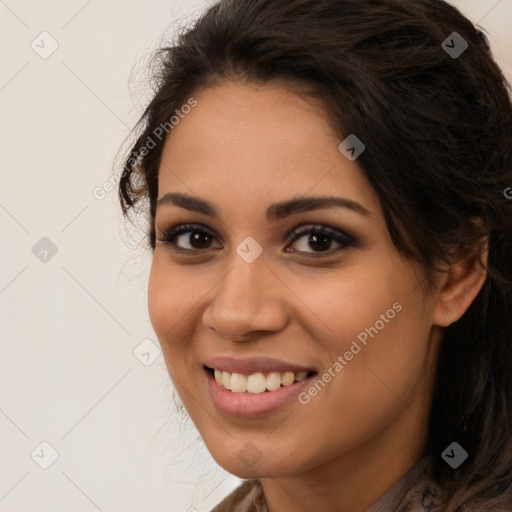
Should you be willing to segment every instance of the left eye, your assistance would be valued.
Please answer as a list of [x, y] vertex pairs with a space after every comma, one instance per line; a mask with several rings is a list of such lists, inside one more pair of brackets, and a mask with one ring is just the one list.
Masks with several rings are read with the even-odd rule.
[[[294, 243], [304, 238], [303, 242], [298, 243], [299, 247], [298, 252], [308, 253], [312, 256], [316, 257], [315, 253], [325, 253], [329, 251], [329, 254], [355, 245], [355, 239], [351, 236], [341, 231], [332, 229], [326, 226], [314, 226], [295, 228], [288, 238]], [[331, 250], [333, 241], [341, 246], [337, 249]], [[308, 248], [313, 249], [312, 253], [304, 249]], [[291, 251], [287, 248], [287, 252], [295, 252]]]
[[[320, 255], [327, 252], [332, 253], [355, 245], [356, 242], [354, 238], [346, 233], [321, 225], [314, 226], [303, 226], [295, 229], [285, 238], [292, 244], [298, 242], [299, 249], [297, 250], [291, 250], [288, 245], [285, 252], [295, 252], [306, 253], [316, 258], [315, 252]], [[170, 245], [175, 252], [188, 253], [221, 248], [214, 234], [200, 225], [193, 225], [183, 224], [169, 229], [163, 233], [162, 237], [157, 239], [165, 245]], [[333, 242], [341, 246], [336, 249], [332, 250], [332, 246]], [[212, 242], [217, 242], [217, 247], [212, 246]], [[313, 250], [308, 252], [308, 248]]]

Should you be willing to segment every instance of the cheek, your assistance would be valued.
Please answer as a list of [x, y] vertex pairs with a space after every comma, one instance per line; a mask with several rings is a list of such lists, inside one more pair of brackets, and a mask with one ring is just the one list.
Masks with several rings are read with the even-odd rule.
[[165, 330], [170, 328], [173, 315], [168, 313], [173, 310], [172, 290], [170, 277], [169, 273], [163, 272], [163, 267], [159, 260], [158, 256], [155, 254], [153, 258], [148, 284], [148, 311], [153, 328], [161, 343], [163, 340], [161, 337]]
[[192, 342], [199, 320], [194, 316], [194, 307], [201, 295], [201, 290], [194, 291], [190, 277], [180, 269], [176, 269], [163, 257], [155, 255], [153, 259], [148, 285], [148, 311], [153, 329], [160, 343], [165, 363], [173, 384], [190, 414], [189, 393], [197, 393], [198, 379], [192, 379], [187, 369], [196, 364], [195, 347]]
[[[346, 269], [331, 273], [318, 274], [314, 279], [305, 279], [301, 287], [298, 282], [295, 289], [297, 294], [320, 322], [316, 322], [318, 329], [314, 338], [325, 347], [333, 358], [349, 349], [351, 342], [361, 332], [379, 322], [378, 326], [382, 328], [380, 315], [389, 311], [388, 317], [394, 317], [396, 312], [393, 308], [394, 303], [401, 302], [414, 286], [406, 276], [397, 280], [397, 271], [392, 262], [385, 261], [381, 257], [381, 261], [367, 262], [363, 265], [348, 265]], [[383, 331], [394, 321], [385, 324]]]
[[364, 265], [358, 272], [351, 266], [351, 271], [325, 277], [318, 280], [315, 287], [304, 287], [301, 292], [307, 299], [306, 304], [320, 320], [315, 338], [317, 344], [322, 347], [327, 358], [323, 361], [324, 374], [319, 376], [326, 384], [318, 383], [317, 390], [310, 388], [309, 405], [312, 417], [319, 418], [328, 410], [330, 419], [326, 419], [325, 425], [332, 425], [347, 433], [353, 431], [350, 427], [354, 421], [363, 426], [359, 433], [366, 429], [368, 434], [410, 401], [421, 386], [429, 364], [430, 328], [429, 316], [433, 307], [424, 297], [411, 271], [403, 266], [397, 271], [396, 262], [381, 260], [373, 265]]
[[179, 340], [187, 341], [186, 329], [190, 322], [189, 317], [193, 310], [193, 306], [198, 298], [199, 291], [195, 293], [191, 284], [185, 273], [175, 268], [167, 262], [163, 256], [155, 253], [152, 264], [148, 284], [148, 312], [154, 330], [162, 346], [164, 352], [177, 349], [186, 343], [180, 344]]

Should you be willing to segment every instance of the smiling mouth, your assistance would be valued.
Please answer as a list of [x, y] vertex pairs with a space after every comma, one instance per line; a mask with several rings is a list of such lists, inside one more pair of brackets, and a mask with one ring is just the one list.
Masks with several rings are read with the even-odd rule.
[[219, 386], [234, 393], [259, 394], [271, 392], [283, 387], [287, 387], [292, 385], [305, 379], [316, 375], [316, 371], [310, 371], [294, 372], [290, 371], [284, 372], [258, 372], [247, 374], [225, 371], [218, 369], [205, 366], [204, 368], [212, 375]]

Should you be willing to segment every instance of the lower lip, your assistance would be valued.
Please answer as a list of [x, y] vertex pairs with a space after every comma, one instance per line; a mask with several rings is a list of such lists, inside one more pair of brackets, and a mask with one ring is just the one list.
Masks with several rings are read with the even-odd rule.
[[301, 381], [288, 386], [283, 386], [274, 391], [267, 391], [257, 394], [247, 393], [238, 393], [229, 391], [218, 384], [210, 371], [205, 370], [208, 381], [210, 395], [217, 408], [226, 414], [233, 416], [251, 418], [270, 414], [276, 412], [295, 400], [297, 396], [304, 387], [308, 385], [314, 376], [306, 378]]

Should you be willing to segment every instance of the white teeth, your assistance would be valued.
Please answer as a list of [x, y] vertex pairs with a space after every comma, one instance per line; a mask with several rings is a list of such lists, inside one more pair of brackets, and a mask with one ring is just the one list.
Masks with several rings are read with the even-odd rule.
[[281, 386], [281, 374], [278, 372], [270, 372], [267, 377], [267, 382], [266, 387], [269, 391], [273, 391], [277, 389]]
[[308, 372], [300, 372], [296, 374], [295, 375], [295, 379], [296, 381], [300, 381], [307, 377]]
[[264, 392], [266, 390], [267, 380], [262, 373], [256, 373], [248, 376], [247, 381], [247, 391], [255, 394]]
[[231, 378], [232, 374], [228, 372], [223, 372], [222, 377], [222, 384], [226, 389], [230, 390], [231, 388]]
[[[247, 376], [243, 374], [233, 373], [231, 375], [231, 388], [230, 388], [232, 392], [243, 392], [247, 391]], [[224, 372], [224, 376], [226, 372]]]
[[288, 386], [292, 384], [293, 384], [295, 377], [294, 373], [292, 372], [285, 372], [281, 380], [283, 386]]
[[249, 375], [224, 371], [215, 369], [214, 374], [216, 382], [221, 386], [233, 392], [241, 393], [248, 392], [254, 394], [259, 394], [267, 391], [273, 391], [278, 389], [282, 386], [289, 386], [296, 382], [304, 380], [307, 376], [309, 372], [301, 372], [295, 373], [290, 371], [281, 373], [279, 372], [269, 372], [266, 376], [260, 372]]

